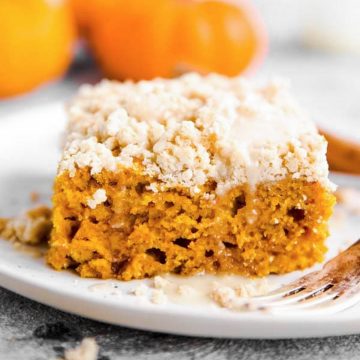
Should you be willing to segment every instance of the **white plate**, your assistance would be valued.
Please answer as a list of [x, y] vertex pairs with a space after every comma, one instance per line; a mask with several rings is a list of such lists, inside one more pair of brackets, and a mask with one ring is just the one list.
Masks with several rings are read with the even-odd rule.
[[[46, 265], [43, 259], [37, 259], [17, 250], [8, 242], [0, 240], [0, 285], [24, 296], [59, 309], [94, 319], [110, 323], [149, 330], [188, 335], [241, 338], [281, 338], [323, 336], [360, 333], [360, 307], [356, 307], [342, 313], [329, 317], [322, 317], [316, 313], [297, 315], [293, 313], [285, 315], [250, 312], [232, 312], [209, 303], [188, 305], [170, 302], [160, 305], [153, 304], [145, 298], [129, 295], [128, 291], [141, 283], [148, 283], [149, 280], [127, 282], [113, 281], [102, 281], [91, 279], [81, 279], [70, 271], [55, 272]], [[65, 124], [65, 120], [61, 104], [56, 103], [24, 111], [0, 120], [0, 216], [15, 214], [29, 205], [28, 199], [30, 191], [39, 191], [47, 201], [51, 191], [51, 185], [59, 155], [59, 136]], [[332, 256], [356, 239], [360, 232], [360, 220], [353, 218], [342, 223], [334, 220], [333, 234], [328, 243], [330, 250], [328, 256]], [[298, 272], [286, 276], [270, 277], [270, 284], [285, 282], [300, 276]], [[337, 177], [337, 181], [353, 186], [359, 186], [359, 179], [355, 177]]]

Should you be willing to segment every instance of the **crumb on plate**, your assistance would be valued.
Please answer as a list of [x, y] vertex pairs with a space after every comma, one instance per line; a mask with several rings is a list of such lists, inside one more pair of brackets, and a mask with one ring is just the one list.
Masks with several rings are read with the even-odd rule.
[[160, 305], [166, 303], [168, 299], [166, 294], [165, 293], [162, 289], [154, 289], [152, 292], [151, 301], [152, 303]]
[[10, 241], [30, 245], [35, 245], [48, 241], [52, 227], [51, 215], [52, 213], [48, 206], [40, 205], [25, 212], [20, 215], [9, 218], [0, 218], [0, 236]]

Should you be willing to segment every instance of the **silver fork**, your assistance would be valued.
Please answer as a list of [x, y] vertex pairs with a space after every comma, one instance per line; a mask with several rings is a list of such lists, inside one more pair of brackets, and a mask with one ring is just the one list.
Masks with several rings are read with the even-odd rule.
[[294, 312], [308, 310], [316, 310], [316, 314], [333, 314], [344, 310], [355, 305], [360, 302], [360, 239], [347, 249], [326, 263], [321, 270], [312, 272], [301, 278], [266, 295], [253, 297], [249, 303], [253, 309], [260, 310], [268, 310], [272, 312]]

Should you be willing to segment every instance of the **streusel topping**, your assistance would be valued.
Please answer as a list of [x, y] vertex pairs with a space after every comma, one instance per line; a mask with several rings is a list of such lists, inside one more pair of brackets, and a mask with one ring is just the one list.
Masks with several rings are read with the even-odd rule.
[[87, 200], [87, 204], [91, 209], [95, 209], [97, 206], [98, 205], [103, 203], [107, 200], [106, 191], [103, 189], [99, 189], [97, 190], [96, 190], [92, 197]]
[[93, 175], [104, 169], [116, 171], [119, 166], [132, 167], [134, 160], [141, 161], [145, 172], [155, 178], [150, 187], [154, 190], [177, 186], [189, 187], [194, 194], [209, 180], [216, 181], [218, 195], [241, 183], [256, 184], [262, 182], [279, 180], [289, 175], [295, 178], [303, 178], [310, 182], [318, 181], [327, 187], [331, 186], [328, 177], [328, 167], [326, 159], [326, 141], [318, 133], [315, 126], [293, 100], [289, 93], [287, 84], [278, 80], [269, 81], [265, 83], [253, 82], [241, 77], [229, 78], [214, 74], [203, 77], [196, 74], [188, 74], [176, 79], [156, 79], [152, 81], [129, 82], [119, 83], [105, 80], [94, 86], [84, 85], [68, 110], [70, 119], [64, 154], [59, 169], [60, 174], [66, 170], [74, 177], [77, 168], [89, 166]]

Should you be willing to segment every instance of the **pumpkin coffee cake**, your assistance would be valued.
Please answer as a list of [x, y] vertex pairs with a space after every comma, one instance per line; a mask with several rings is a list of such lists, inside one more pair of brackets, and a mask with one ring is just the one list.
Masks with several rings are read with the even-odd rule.
[[160, 273], [193, 274], [201, 272], [242, 274], [249, 276], [262, 276], [272, 273], [282, 273], [305, 268], [321, 260], [326, 249], [324, 242], [328, 234], [327, 222], [334, 204], [333, 187], [328, 178], [328, 166], [326, 160], [326, 142], [289, 94], [286, 84], [276, 81], [257, 83], [240, 77], [228, 78], [217, 75], [202, 76], [190, 74], [176, 79], [118, 83], [105, 80], [95, 86], [83, 86], [68, 109], [69, 119], [66, 143], [55, 184], [53, 224], [48, 261], [55, 269], [73, 268], [83, 277], [131, 279], [149, 277]]

